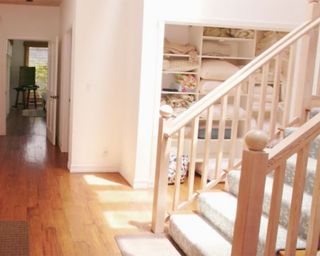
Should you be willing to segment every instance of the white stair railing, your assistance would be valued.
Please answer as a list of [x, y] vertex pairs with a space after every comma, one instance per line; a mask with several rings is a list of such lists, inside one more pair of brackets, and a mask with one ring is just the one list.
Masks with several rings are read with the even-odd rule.
[[[305, 23], [284, 37], [263, 53], [183, 113], [174, 119], [169, 105], [162, 107], [159, 125], [158, 145], [153, 208], [152, 228], [153, 232], [163, 232], [168, 207], [174, 211], [180, 209], [193, 201], [201, 191], [209, 189], [224, 179], [226, 172], [231, 169], [240, 167], [243, 135], [253, 128], [263, 130], [268, 134], [269, 142], [281, 139], [283, 130], [294, 123], [303, 122], [309, 107], [305, 105], [297, 108], [305, 111], [295, 113], [291, 110], [295, 107], [293, 90], [296, 73], [310, 66], [315, 60], [315, 56], [306, 59], [296, 58], [298, 46], [317, 48], [315, 42], [318, 38], [313, 35], [319, 31], [320, 18]], [[177, 162], [177, 172], [175, 178], [175, 190], [172, 202], [167, 202], [167, 182], [169, 154], [175, 151]], [[181, 159], [184, 154], [189, 155], [188, 192], [186, 198], [181, 198], [181, 191], [180, 181], [181, 175], [180, 168], [182, 164]], [[196, 170], [201, 173], [201, 184], [195, 184], [195, 176]], [[311, 103], [311, 92], [310, 95], [301, 95], [304, 99], [301, 104]], [[199, 129], [205, 129], [205, 139], [199, 139]], [[268, 98], [268, 91], [272, 87], [272, 95]], [[303, 72], [304, 76], [311, 72]], [[217, 135], [212, 134], [215, 130]]]

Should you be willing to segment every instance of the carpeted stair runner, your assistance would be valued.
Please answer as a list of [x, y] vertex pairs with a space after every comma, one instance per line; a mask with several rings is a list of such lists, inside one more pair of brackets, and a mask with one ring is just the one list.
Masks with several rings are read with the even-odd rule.
[[[224, 192], [212, 192], [202, 193], [199, 197], [199, 215], [194, 214], [184, 215], [172, 215], [170, 221], [170, 234], [175, 241], [187, 255], [198, 255], [211, 256], [230, 255], [234, 224], [235, 223], [237, 198], [239, 187], [240, 171], [236, 170], [228, 173], [227, 178], [229, 185], [230, 193]], [[298, 236], [297, 248], [303, 248], [306, 246], [305, 241], [307, 236], [308, 224], [310, 213], [314, 180], [316, 168], [316, 162], [317, 154], [320, 144], [320, 135], [311, 143], [307, 168], [306, 183], [305, 183]], [[284, 248], [291, 202], [292, 186], [296, 169], [296, 163], [297, 157], [295, 155], [288, 159], [286, 164], [285, 183], [283, 188], [282, 205], [280, 215], [277, 242], [277, 249]], [[261, 221], [257, 255], [263, 255], [265, 243], [272, 190], [273, 178], [273, 174], [270, 174], [266, 180], [265, 192], [263, 206], [263, 214]], [[286, 129], [285, 134], [288, 135], [296, 130], [296, 128]]]

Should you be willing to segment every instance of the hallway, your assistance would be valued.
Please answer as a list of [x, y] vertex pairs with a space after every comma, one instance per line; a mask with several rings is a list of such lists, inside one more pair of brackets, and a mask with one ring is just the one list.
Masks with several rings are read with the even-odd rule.
[[67, 155], [59, 152], [58, 148], [51, 146], [46, 139], [45, 131], [46, 127], [45, 120], [39, 117], [33, 118], [22, 117], [16, 112], [12, 112], [7, 121], [7, 136], [0, 139], [0, 220], [26, 220], [29, 225], [30, 255], [34, 256], [47, 255], [92, 255], [96, 256], [103, 255], [120, 255], [114, 239], [114, 235], [142, 232], [148, 232], [151, 213], [152, 193], [147, 190], [132, 190], [119, 174], [74, 174], [70, 175], [67, 169]]

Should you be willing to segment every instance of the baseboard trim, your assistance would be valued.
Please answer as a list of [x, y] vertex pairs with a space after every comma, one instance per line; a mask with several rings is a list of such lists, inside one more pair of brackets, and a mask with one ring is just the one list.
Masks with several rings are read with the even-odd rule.
[[153, 188], [154, 186], [154, 182], [149, 180], [137, 180], [133, 182], [133, 186], [131, 186], [135, 189], [142, 189]]
[[105, 166], [86, 165], [71, 165], [69, 168], [70, 173], [105, 173], [118, 172], [116, 168]]

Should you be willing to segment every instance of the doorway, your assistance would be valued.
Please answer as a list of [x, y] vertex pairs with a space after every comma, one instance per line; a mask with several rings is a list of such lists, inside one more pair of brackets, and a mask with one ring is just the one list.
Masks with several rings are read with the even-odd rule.
[[7, 60], [8, 65], [7, 93], [8, 91], [7, 106], [7, 115], [12, 115], [23, 118], [39, 117], [45, 120], [46, 114], [46, 94], [48, 86], [48, 42], [17, 40], [8, 40], [8, 47], [10, 47], [10, 53]]
[[48, 41], [35, 41], [16, 39], [14, 40], [8, 40], [7, 60], [7, 84], [6, 88], [7, 112], [7, 118], [10, 118], [10, 113], [14, 113], [15, 117], [20, 116], [26, 118], [42, 118], [46, 127], [45, 135], [54, 146], [56, 142], [56, 116], [57, 96], [58, 44], [58, 40]]

